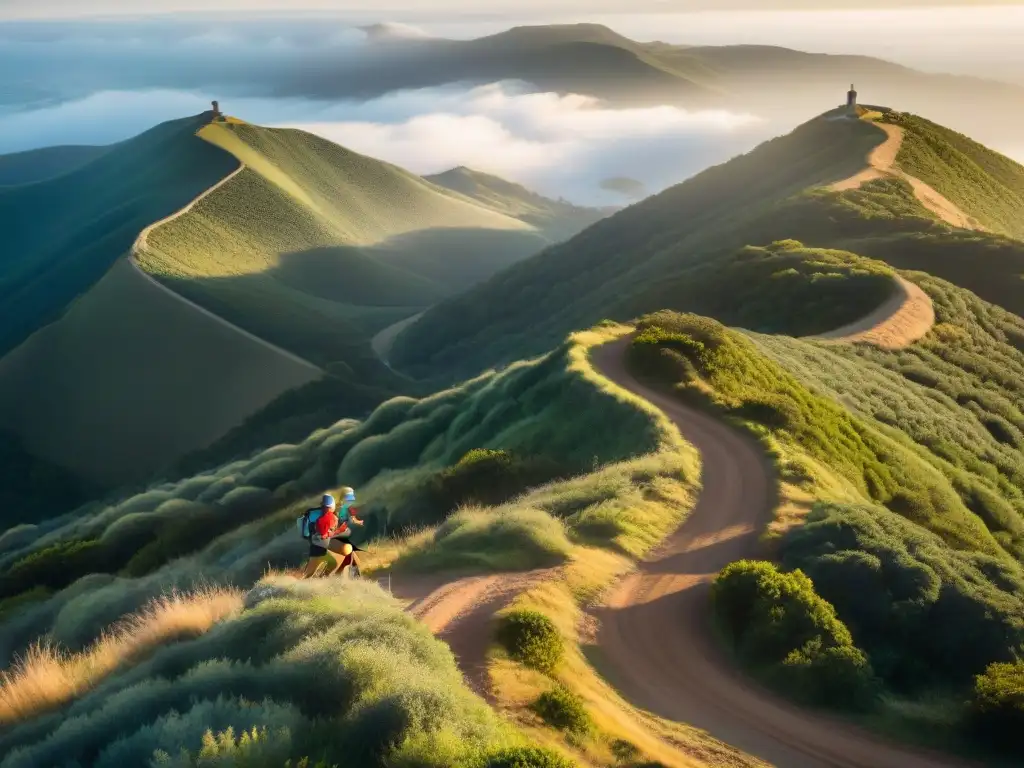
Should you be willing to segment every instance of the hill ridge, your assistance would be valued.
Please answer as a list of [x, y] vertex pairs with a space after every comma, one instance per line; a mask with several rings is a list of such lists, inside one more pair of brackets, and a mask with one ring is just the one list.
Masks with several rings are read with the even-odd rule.
[[887, 139], [872, 151], [867, 158], [868, 167], [858, 173], [846, 179], [836, 182], [828, 187], [833, 191], [846, 191], [859, 189], [865, 184], [875, 180], [890, 177], [899, 178], [910, 184], [916, 198], [924, 207], [946, 223], [959, 228], [987, 232], [988, 230], [975, 219], [964, 212], [955, 204], [928, 184], [897, 167], [895, 163], [904, 139], [904, 130], [900, 126], [869, 120], [865, 120], [886, 133]]
[[229, 183], [246, 169], [246, 163], [239, 161], [239, 166], [227, 176], [200, 194], [180, 209], [143, 229], [133, 244], [127, 259], [132, 268], [142, 277], [150, 283], [195, 310], [244, 336], [253, 340], [294, 362], [309, 368], [322, 376], [324, 370], [302, 357], [270, 342], [242, 328], [182, 295], [162, 283], [141, 267], [137, 260], [138, 255], [148, 249], [148, 237], [151, 232], [189, 212], [201, 201]]

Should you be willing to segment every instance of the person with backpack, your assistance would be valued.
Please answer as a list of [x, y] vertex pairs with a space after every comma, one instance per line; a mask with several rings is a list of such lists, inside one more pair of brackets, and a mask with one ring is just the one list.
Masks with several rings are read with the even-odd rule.
[[310, 542], [309, 557], [303, 571], [303, 578], [308, 578], [318, 574], [331, 575], [341, 567], [346, 553], [342, 551], [346, 542], [340, 541], [335, 537], [349, 535], [349, 521], [358, 525], [364, 524], [352, 506], [355, 500], [354, 490], [347, 487], [342, 489], [344, 496], [344, 502], [340, 516], [334, 498], [331, 494], [324, 494], [320, 506], [306, 511], [297, 521], [302, 537]]
[[336, 513], [338, 520], [338, 524], [328, 544], [329, 551], [335, 555], [336, 566], [325, 575], [332, 575], [341, 569], [349, 557], [355, 574], [359, 573], [359, 565], [349, 540], [351, 532], [350, 524], [362, 526], [366, 523], [358, 517], [358, 510], [353, 506], [356, 500], [354, 490], [350, 487], [341, 488], [343, 503]]

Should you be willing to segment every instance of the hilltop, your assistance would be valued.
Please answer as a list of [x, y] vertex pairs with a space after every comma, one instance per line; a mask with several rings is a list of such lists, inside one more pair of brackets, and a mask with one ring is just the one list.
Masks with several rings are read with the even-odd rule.
[[[1001, 205], [990, 210], [1017, 211], [1015, 192], [1020, 166], [990, 151], [969, 147], [981, 163], [954, 188], [951, 174], [943, 178], [938, 165], [925, 166], [918, 158], [924, 122], [904, 114], [872, 113], [883, 121], [816, 118], [789, 133], [607, 218], [576, 237], [514, 267], [473, 290], [433, 308], [398, 336], [392, 350], [392, 364], [416, 375], [437, 375], [454, 367], [462, 375], [542, 350], [567, 331], [606, 318], [625, 320], [656, 309], [677, 308], [705, 313], [754, 330], [799, 334], [815, 332], [815, 315], [797, 312], [792, 319], [780, 318], [770, 299], [752, 304], [717, 288], [724, 269], [755, 270], [758, 264], [737, 254], [745, 247], [791, 238], [822, 248], [841, 248], [886, 261], [898, 267], [926, 270], [961, 284], [1015, 312], [1024, 311], [1024, 301], [1012, 285], [1022, 256], [1022, 245], [1006, 235], [954, 227], [941, 220], [919, 188], [914, 171], [933, 181], [937, 190], [963, 203], [968, 212], [981, 214], [978, 200], [998, 199]], [[889, 144], [893, 173], [864, 175], [865, 160]], [[902, 144], [896, 146], [885, 128], [901, 127]], [[929, 128], [932, 140], [943, 134]]]
[[[583, 212], [516, 191], [538, 216], [538, 226], [382, 162], [355, 153], [301, 131], [264, 129], [233, 119], [215, 122], [208, 114], [162, 125], [132, 140], [107, 148], [97, 158], [55, 178], [0, 190], [0, 216], [10, 224], [8, 242], [18, 256], [1, 274], [4, 356], [0, 361], [0, 425], [31, 455], [69, 470], [91, 483], [114, 485], [145, 479], [185, 455], [210, 445], [264, 410], [276, 437], [294, 439], [325, 419], [361, 414], [391, 395], [417, 386], [388, 369], [370, 349], [372, 335], [549, 244], [540, 226], [572, 229]], [[40, 151], [34, 169], [40, 174], [54, 154]], [[204, 381], [201, 392], [185, 382]], [[107, 439], [95, 445], [98, 429]]]

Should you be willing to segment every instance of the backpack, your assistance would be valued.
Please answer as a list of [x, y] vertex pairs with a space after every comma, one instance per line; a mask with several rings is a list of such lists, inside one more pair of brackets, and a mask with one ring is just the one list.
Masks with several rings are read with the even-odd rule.
[[320, 517], [323, 513], [322, 509], [318, 507], [307, 511], [297, 518], [297, 526], [301, 537], [307, 541], [311, 539], [313, 529], [313, 525]]

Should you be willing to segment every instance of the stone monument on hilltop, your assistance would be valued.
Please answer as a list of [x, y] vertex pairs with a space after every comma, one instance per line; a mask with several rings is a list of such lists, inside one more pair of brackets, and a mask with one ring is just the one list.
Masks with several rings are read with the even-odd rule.
[[214, 121], [223, 117], [223, 116], [219, 108], [219, 102], [215, 100], [212, 103], [212, 109]]
[[847, 102], [846, 106], [848, 115], [855, 116], [857, 113], [857, 101], [858, 95], [852, 83], [847, 95]]

